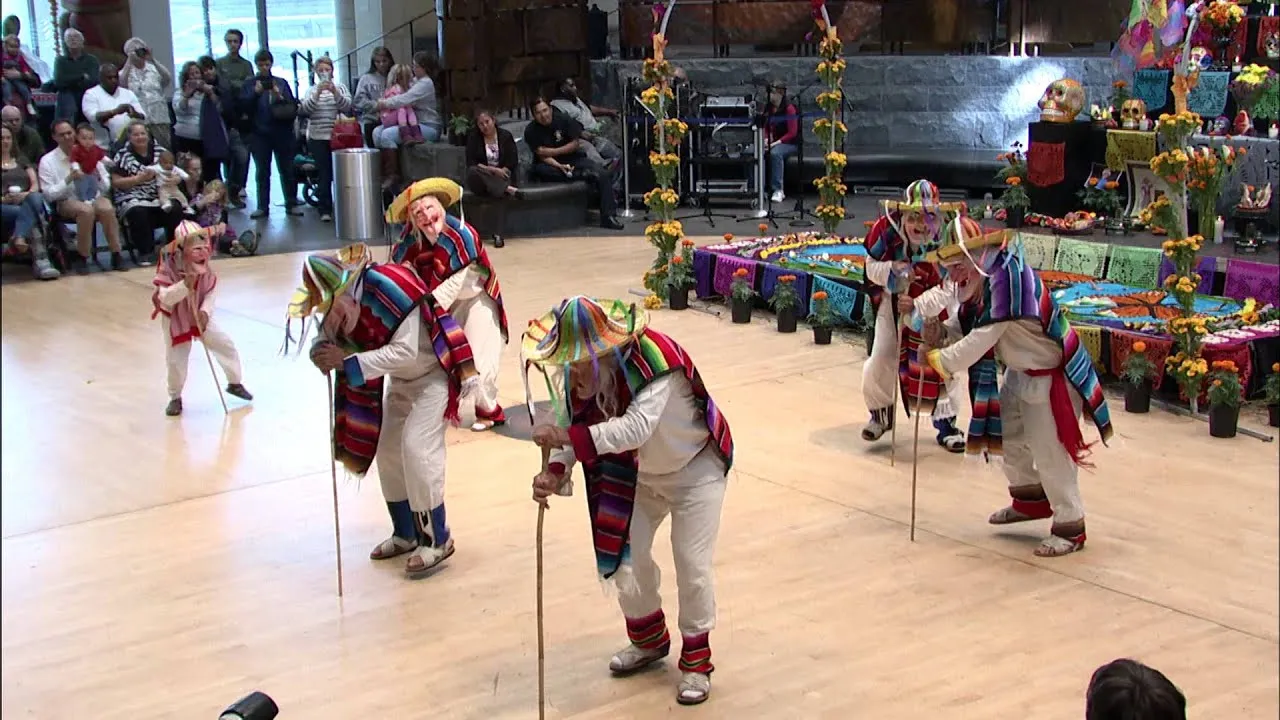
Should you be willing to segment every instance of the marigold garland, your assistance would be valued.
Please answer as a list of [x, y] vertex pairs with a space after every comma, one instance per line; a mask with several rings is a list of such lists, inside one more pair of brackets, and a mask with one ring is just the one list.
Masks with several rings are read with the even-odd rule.
[[842, 202], [848, 188], [843, 182], [843, 172], [848, 160], [840, 150], [847, 132], [847, 126], [839, 120], [839, 111], [843, 103], [842, 81], [847, 62], [842, 57], [843, 46], [837, 35], [837, 28], [830, 23], [824, 3], [815, 13], [815, 22], [824, 36], [819, 45], [820, 60], [815, 71], [827, 89], [816, 96], [816, 103], [828, 116], [817, 119], [813, 125], [815, 136], [827, 147], [824, 155], [825, 175], [814, 181], [820, 196], [820, 202], [814, 212], [821, 221], [825, 232], [832, 235], [846, 215]]
[[[657, 187], [645, 194], [644, 202], [655, 220], [645, 230], [646, 237], [657, 250], [657, 255], [642, 279], [653, 300], [646, 299], [646, 306], [656, 307], [659, 301], [668, 299], [672, 282], [687, 282], [684, 273], [671, 271], [673, 257], [684, 236], [682, 224], [672, 218], [679, 203], [678, 193], [673, 189], [680, 168], [679, 146], [688, 132], [688, 126], [677, 118], [667, 117], [675, 94], [669, 84], [675, 70], [663, 55], [666, 44], [664, 33], [666, 18], [672, 8], [664, 7], [660, 13], [655, 7], [654, 57], [646, 60], [643, 66], [643, 78], [653, 84], [640, 93], [640, 102], [655, 119], [654, 134], [657, 150], [648, 155]], [[681, 258], [677, 264], [683, 264], [689, 258]]]

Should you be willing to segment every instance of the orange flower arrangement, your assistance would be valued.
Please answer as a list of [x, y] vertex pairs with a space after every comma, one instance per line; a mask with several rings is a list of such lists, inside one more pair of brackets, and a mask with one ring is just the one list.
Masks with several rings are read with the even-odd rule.
[[831, 311], [828, 299], [828, 294], [824, 291], [819, 290], [812, 294], [811, 311], [808, 321], [814, 328], [828, 328], [835, 324], [835, 317], [833, 312]]
[[738, 268], [733, 272], [733, 277], [737, 279], [743, 279], [747, 277], [748, 272], [746, 268]]
[[734, 235], [731, 233], [724, 233], [723, 237], [724, 241], [729, 242], [730, 242], [734, 239]]
[[1017, 176], [1011, 176], [1005, 179], [1006, 185], [1013, 186], [1017, 186], [1021, 184], [1021, 178]]
[[768, 229], [768, 225], [765, 223], [761, 223], [758, 225], [758, 229], [761, 234], [765, 233]]

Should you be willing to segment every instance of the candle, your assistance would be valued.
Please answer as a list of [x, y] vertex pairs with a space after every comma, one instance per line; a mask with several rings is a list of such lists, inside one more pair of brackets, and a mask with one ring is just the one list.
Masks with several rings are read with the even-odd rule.
[[1232, 66], [1232, 71], [1237, 73], [1241, 71], [1243, 66], [1242, 67], [1241, 58], [1237, 55]]
[[1275, 139], [1280, 138], [1280, 124], [1274, 122], [1271, 126], [1268, 131], [1268, 137], [1271, 139]]
[[1224, 225], [1225, 227], [1224, 219], [1220, 216], [1218, 216], [1214, 224], [1214, 237], [1213, 239], [1215, 244], [1222, 244], [1224, 240]]

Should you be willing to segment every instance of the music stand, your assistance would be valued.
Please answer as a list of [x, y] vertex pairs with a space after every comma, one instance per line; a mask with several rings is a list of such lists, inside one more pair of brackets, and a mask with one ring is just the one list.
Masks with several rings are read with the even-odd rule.
[[776, 229], [779, 227], [777, 221], [781, 217], [773, 211], [773, 203], [766, 194], [765, 189], [768, 151], [765, 147], [764, 118], [759, 116], [755, 122], [756, 128], [756, 152], [757, 156], [756, 171], [757, 209], [751, 213], [738, 219], [738, 222], [756, 221], [754, 222], [766, 221]]
[[804, 126], [805, 116], [802, 99], [804, 93], [813, 88], [816, 82], [804, 88], [800, 92], [793, 100], [796, 106], [798, 121], [800, 125], [797, 146], [797, 167], [799, 175], [800, 189], [797, 194], [795, 206], [791, 212], [779, 214], [778, 219], [790, 219], [788, 226], [798, 228], [808, 228], [816, 226], [814, 221], [806, 219], [806, 215], [816, 218], [815, 214], [807, 210], [804, 205], [805, 185], [804, 181], [805, 173], [805, 147]]

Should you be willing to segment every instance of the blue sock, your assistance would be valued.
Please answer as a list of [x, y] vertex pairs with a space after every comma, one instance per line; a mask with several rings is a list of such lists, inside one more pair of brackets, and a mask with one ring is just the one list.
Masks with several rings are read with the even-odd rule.
[[442, 547], [446, 544], [450, 537], [450, 533], [446, 521], [445, 505], [442, 503], [430, 511], [429, 515], [430, 519], [431, 531], [433, 534], [432, 541], [432, 547]]
[[387, 507], [393, 523], [393, 535], [409, 542], [415, 540], [417, 536], [415, 525], [414, 515], [407, 500], [396, 502], [387, 502]]

